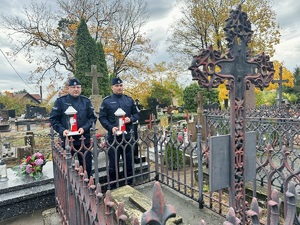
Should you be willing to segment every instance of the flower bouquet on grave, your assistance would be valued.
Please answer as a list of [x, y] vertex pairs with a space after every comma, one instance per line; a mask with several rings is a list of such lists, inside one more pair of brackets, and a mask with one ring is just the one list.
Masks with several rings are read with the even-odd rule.
[[30, 156], [28, 156], [26, 157], [21, 160], [20, 168], [21, 174], [26, 175], [28, 175], [35, 179], [38, 179], [42, 177], [42, 171], [43, 167], [46, 163], [49, 156], [45, 157], [44, 154], [40, 153], [41, 152], [37, 152]]

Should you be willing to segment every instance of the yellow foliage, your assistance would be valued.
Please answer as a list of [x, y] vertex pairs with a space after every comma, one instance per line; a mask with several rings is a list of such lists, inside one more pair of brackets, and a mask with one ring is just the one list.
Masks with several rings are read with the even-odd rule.
[[229, 91], [226, 89], [226, 85], [224, 84], [220, 84], [218, 87], [219, 93], [219, 97], [218, 95], [219, 102], [223, 102], [225, 99], [229, 99], [228, 98]]

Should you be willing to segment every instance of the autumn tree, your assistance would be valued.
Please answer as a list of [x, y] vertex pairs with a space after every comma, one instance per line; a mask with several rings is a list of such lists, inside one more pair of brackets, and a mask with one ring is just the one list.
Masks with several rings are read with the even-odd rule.
[[149, 41], [142, 32], [141, 27], [145, 24], [147, 17], [147, 9], [144, 1], [140, 0], [85, 0], [81, 1], [65, 0], [58, 0], [56, 8], [50, 8], [44, 3], [32, 2], [28, 8], [23, 8], [23, 10], [18, 16], [2, 15], [3, 25], [9, 32], [8, 36], [16, 45], [12, 49], [11, 56], [20, 56], [22, 53], [25, 59], [30, 63], [34, 62], [37, 66], [36, 70], [32, 72], [30, 79], [35, 81], [39, 84], [46, 79], [53, 83], [58, 82], [65, 79], [68, 71], [70, 76], [74, 76], [75, 72], [75, 46], [76, 32], [81, 18], [85, 18], [86, 22], [89, 26], [90, 33], [97, 43], [102, 40], [105, 53], [107, 56], [108, 70], [112, 72], [114, 76], [133, 67], [138, 68], [146, 65], [147, 54], [150, 50]]
[[174, 99], [174, 105], [176, 100], [176, 106], [179, 106], [183, 104], [183, 89], [181, 84], [180, 86], [180, 80], [183, 77], [180, 77], [182, 68], [177, 69], [176, 67], [177, 65], [173, 63], [159, 62], [161, 63], [155, 63], [147, 68], [143, 73], [137, 74], [133, 74], [128, 77], [127, 81], [129, 81], [125, 87], [129, 93], [134, 99], [138, 99], [141, 104], [147, 108], [149, 107], [149, 103], [148, 99], [151, 98], [152, 93], [151, 91], [154, 84], [159, 83], [165, 89], [167, 89], [170, 95], [171, 99]]
[[[225, 53], [227, 43], [225, 38], [225, 34], [223, 30], [231, 9], [236, 8], [242, 2], [239, 0], [224, 1], [212, 0], [208, 1], [190, 0], [182, 0], [178, 2], [184, 3], [181, 8], [181, 17], [173, 23], [171, 27], [172, 35], [168, 40], [169, 46], [169, 51], [176, 54], [188, 56], [189, 59], [201, 49], [206, 48], [210, 45], [224, 53]], [[276, 23], [276, 15], [271, 6], [272, 2], [269, 0], [244, 0], [242, 6], [242, 10], [247, 13], [249, 19], [252, 24], [253, 35], [249, 48], [254, 54], [261, 52], [263, 52], [271, 56], [274, 56], [274, 45], [278, 44], [280, 34], [278, 25]]]

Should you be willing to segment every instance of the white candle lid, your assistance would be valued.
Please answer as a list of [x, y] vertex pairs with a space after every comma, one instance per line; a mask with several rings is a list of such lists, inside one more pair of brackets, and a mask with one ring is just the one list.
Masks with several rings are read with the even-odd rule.
[[120, 108], [118, 108], [114, 114], [116, 115], [114, 116], [122, 116], [126, 114], [125, 111], [124, 111]]

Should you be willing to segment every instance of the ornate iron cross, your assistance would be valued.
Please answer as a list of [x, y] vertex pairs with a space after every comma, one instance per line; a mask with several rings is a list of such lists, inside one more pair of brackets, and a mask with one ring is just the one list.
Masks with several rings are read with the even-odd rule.
[[250, 42], [252, 34], [251, 25], [246, 13], [241, 11], [241, 5], [235, 10], [231, 10], [229, 18], [227, 19], [225, 28], [228, 51], [222, 56], [220, 51], [213, 50], [212, 45], [206, 49], [202, 49], [198, 55], [194, 56], [190, 69], [192, 73], [193, 80], [198, 81], [198, 84], [209, 89], [217, 87], [222, 83], [225, 83], [230, 95], [230, 147], [231, 145], [230, 156], [231, 162], [235, 162], [230, 167], [230, 185], [229, 190], [230, 196], [229, 203], [241, 217], [242, 221], [246, 220], [245, 211], [245, 201], [245, 183], [246, 165], [245, 155], [246, 150], [245, 145], [245, 133], [246, 129], [245, 117], [246, 119], [245, 108], [246, 104], [245, 99], [245, 91], [249, 89], [251, 83], [260, 88], [261, 90], [269, 85], [274, 75], [273, 63], [269, 61], [269, 57], [262, 53], [250, 59], [250, 52], [248, 49], [248, 43]]

